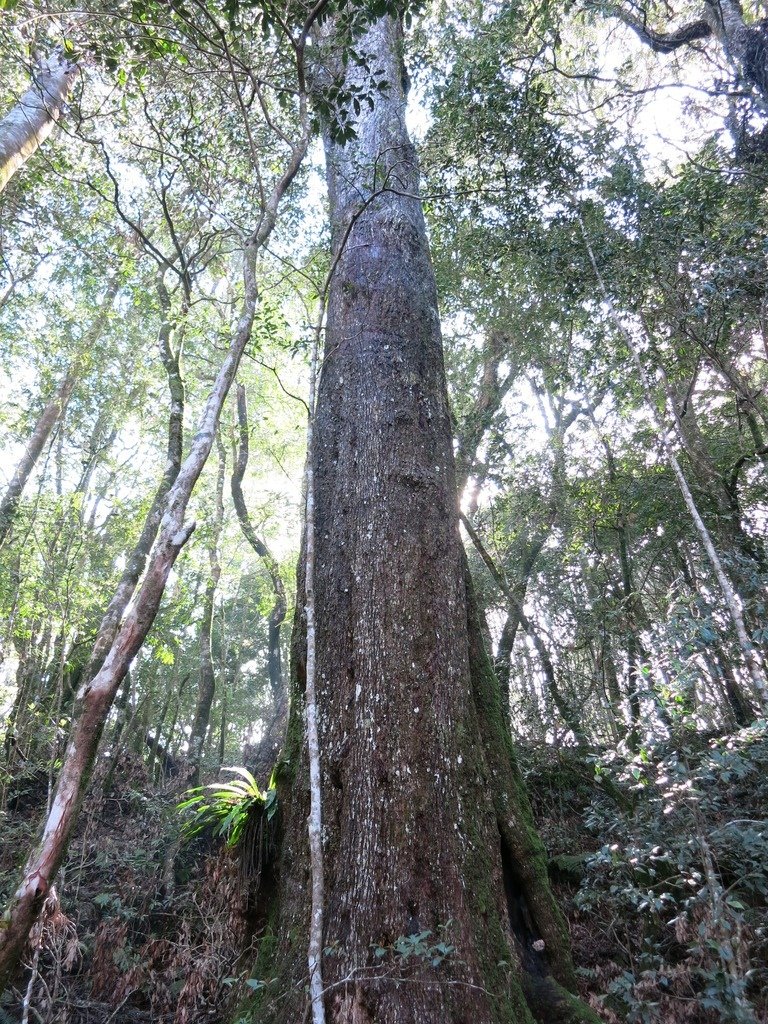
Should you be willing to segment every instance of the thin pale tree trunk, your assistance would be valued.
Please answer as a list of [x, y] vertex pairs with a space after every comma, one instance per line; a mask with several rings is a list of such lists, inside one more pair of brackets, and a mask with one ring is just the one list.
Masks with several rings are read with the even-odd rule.
[[313, 1024], [325, 1024], [325, 1013], [322, 962], [325, 903], [324, 862], [322, 831], [322, 798], [320, 747], [318, 723], [316, 655], [315, 547], [315, 495], [314, 462], [316, 394], [320, 329], [323, 311], [321, 311], [313, 346], [310, 371], [309, 408], [307, 427], [307, 452], [305, 472], [305, 520], [304, 543], [305, 561], [304, 612], [306, 620], [306, 659], [305, 720], [310, 790], [310, 810], [307, 822], [310, 854], [311, 900], [308, 950], [309, 988], [312, 1019]]
[[714, 572], [735, 631], [757, 702], [764, 713], [768, 711], [768, 693], [762, 662], [747, 632], [742, 610], [738, 597], [726, 572], [708, 529], [701, 516], [683, 471], [668, 438], [667, 430], [656, 407], [645, 373], [635, 339], [618, 314], [601, 274], [582, 219], [578, 217], [585, 245], [604, 300], [615, 324], [626, 341], [640, 380], [647, 407], [652, 417], [662, 449], [673, 472], [683, 499]]
[[209, 544], [209, 572], [203, 599], [203, 611], [199, 634], [199, 676], [197, 702], [190, 737], [190, 759], [193, 766], [192, 785], [197, 785], [216, 687], [216, 678], [212, 655], [212, 632], [216, 593], [221, 573], [221, 565], [219, 555], [219, 545], [223, 522], [223, 493], [226, 465], [225, 450], [217, 434], [218, 466], [211, 534]]
[[113, 278], [108, 287], [98, 315], [82, 339], [78, 355], [74, 358], [53, 397], [49, 400], [40, 416], [26, 445], [24, 453], [0, 502], [0, 547], [4, 543], [12, 525], [23, 491], [52, 432], [63, 416], [82, 371], [83, 365], [103, 331], [119, 287], [117, 278]]
[[167, 494], [159, 530], [142, 583], [125, 614], [103, 659], [92, 663], [99, 666], [95, 674], [84, 683], [78, 693], [69, 745], [64, 757], [53, 802], [43, 828], [40, 841], [27, 860], [20, 884], [2, 920], [0, 930], [0, 994], [16, 972], [29, 935], [64, 857], [84, 797], [106, 720], [120, 685], [154, 622], [172, 566], [196, 525], [185, 523], [185, 513], [193, 490], [213, 446], [221, 411], [252, 331], [257, 302], [256, 257], [274, 229], [281, 200], [298, 172], [306, 151], [310, 130], [303, 95], [301, 99], [302, 137], [292, 146], [283, 172], [261, 210], [259, 224], [243, 250], [244, 294], [239, 318], [228, 349], [215, 380], [188, 455]]
[[76, 65], [57, 53], [41, 64], [34, 74], [34, 84], [0, 122], [0, 191], [1, 193], [15, 172], [31, 157], [50, 134], [60, 116], [77, 72]]

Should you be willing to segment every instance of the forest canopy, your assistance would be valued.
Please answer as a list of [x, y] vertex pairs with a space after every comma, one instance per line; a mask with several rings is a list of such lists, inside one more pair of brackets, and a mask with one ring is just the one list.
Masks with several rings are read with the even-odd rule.
[[768, 1020], [768, 789], [768, 479], [768, 17], [761, 5], [582, 2], [412, 4], [393, 1], [97, 0], [82, 9], [54, 0], [0, 0], [0, 904], [0, 1020], [401, 1024], [421, 1022], [756, 1022]]

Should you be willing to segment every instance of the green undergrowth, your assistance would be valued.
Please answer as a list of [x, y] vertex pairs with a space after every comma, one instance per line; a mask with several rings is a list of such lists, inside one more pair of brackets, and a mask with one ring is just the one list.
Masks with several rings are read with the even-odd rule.
[[[546, 851], [556, 900], [568, 919], [582, 1004], [560, 1005], [563, 1013], [588, 1005], [608, 1024], [761, 1024], [768, 1016], [768, 726], [760, 722], [733, 734], [703, 735], [688, 731], [635, 755], [609, 750], [590, 755], [571, 749], [522, 749], [519, 758]], [[125, 1001], [121, 1013], [135, 1022], [262, 1020], [276, 1000], [282, 1005], [286, 967], [276, 939], [276, 906], [256, 917], [247, 897], [257, 873], [269, 868], [261, 884], [271, 887], [276, 798], [254, 788], [245, 776], [203, 788], [188, 814], [221, 797], [217, 813], [197, 823], [187, 842], [181, 843], [180, 788], [156, 786], [141, 759], [131, 754], [120, 761], [119, 788], [104, 791], [97, 773], [57, 889], [59, 902], [39, 958], [40, 979], [33, 987], [32, 1005], [45, 1021], [63, 1013], [72, 1024], [104, 1022]], [[44, 777], [29, 770], [7, 788], [0, 856], [0, 890], [10, 892], [47, 791]], [[446, 971], [455, 955], [450, 939], [436, 934], [405, 938], [371, 960], [401, 966], [398, 956], [444, 958], [433, 970]], [[515, 1000], [506, 987], [507, 971], [500, 965], [491, 982], [497, 995], [511, 1005]], [[490, 905], [491, 893], [479, 887], [474, 896], [479, 923]], [[4, 1012], [20, 1020], [22, 984], [15, 999], [1, 1003]], [[606, 791], [605, 778], [626, 798], [619, 803]], [[246, 866], [250, 881], [244, 880], [243, 848], [253, 850]]]
[[[550, 873], [569, 918], [582, 989], [607, 1022], [634, 1024], [672, 1024], [676, 1021], [710, 1024], [725, 1021], [743, 1024], [768, 1020], [768, 751], [767, 723], [759, 722], [734, 734], [703, 737], [691, 731], [630, 758], [609, 750], [591, 760], [597, 779], [589, 785], [573, 751], [546, 754], [528, 751], [524, 759], [539, 826], [550, 853]], [[626, 794], [631, 811], [623, 811], [600, 785], [605, 775]]]
[[[207, 827], [181, 844], [181, 822], [176, 808], [180, 795], [174, 784], [157, 786], [142, 757], [127, 753], [121, 757], [115, 786], [104, 788], [103, 764], [97, 771], [56, 886], [58, 901], [46, 921], [43, 944], [37, 962], [38, 974], [30, 989], [30, 1020], [92, 1024], [125, 1019], [133, 1024], [181, 1024], [204, 1019], [212, 1023], [229, 1019], [232, 991], [226, 979], [238, 970], [248, 939], [240, 857]], [[0, 892], [12, 891], [29, 838], [45, 804], [45, 790], [22, 788], [17, 778], [0, 823], [13, 845], [0, 844]], [[23, 972], [0, 1006], [15, 1021], [20, 1020], [29, 975]]]

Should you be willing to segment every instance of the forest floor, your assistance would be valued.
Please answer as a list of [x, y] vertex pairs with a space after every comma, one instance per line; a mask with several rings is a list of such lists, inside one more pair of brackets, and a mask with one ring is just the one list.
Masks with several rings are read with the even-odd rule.
[[[569, 748], [521, 751], [521, 765], [527, 779], [539, 828], [549, 853], [552, 882], [569, 922], [582, 993], [608, 1024], [720, 1024], [768, 1023], [768, 729], [764, 723], [730, 736], [703, 736], [691, 731], [664, 746], [628, 758], [612, 752], [586, 756]], [[140, 754], [125, 754], [105, 792], [104, 779], [97, 772], [57, 889], [57, 898], [49, 902], [18, 990], [0, 1006], [0, 1022], [51, 1024], [189, 1024], [193, 1021], [233, 1021], [252, 963], [246, 890], [238, 858], [209, 836], [181, 844], [177, 804], [185, 787], [182, 779], [154, 782]], [[48, 789], [46, 774], [27, 767], [5, 781], [5, 809], [0, 820], [0, 898], [6, 900]]]

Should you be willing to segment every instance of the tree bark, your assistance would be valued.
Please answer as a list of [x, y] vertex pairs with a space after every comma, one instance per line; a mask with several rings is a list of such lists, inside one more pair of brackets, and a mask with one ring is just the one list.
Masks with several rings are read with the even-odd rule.
[[34, 84], [0, 122], [0, 193], [14, 174], [31, 157], [50, 134], [61, 113], [77, 72], [76, 65], [57, 53], [41, 64], [34, 74]]
[[223, 521], [223, 492], [226, 464], [225, 453], [219, 437], [217, 437], [219, 459], [214, 508], [209, 545], [209, 572], [203, 599], [203, 612], [199, 634], [199, 675], [197, 701], [190, 737], [190, 760], [193, 766], [192, 785], [197, 785], [201, 760], [208, 730], [216, 683], [211, 644], [216, 592], [221, 573], [221, 567], [218, 549]]
[[[325, 945], [335, 951], [324, 959], [325, 1018], [334, 1024], [412, 1024], [427, 1021], [531, 1022], [524, 989], [543, 1020], [594, 1019], [553, 981], [574, 982], [566, 932], [548, 886], [545, 860], [514, 765], [495, 678], [482, 645], [479, 616], [470, 597], [459, 528], [455, 473], [435, 285], [420, 202], [417, 160], [405, 128], [400, 29], [395, 19], [384, 18], [369, 26], [356, 44], [389, 87], [352, 115], [356, 136], [342, 146], [326, 133], [325, 144], [334, 258], [313, 447], [317, 693], [325, 872]], [[294, 635], [293, 696], [287, 746], [278, 774], [285, 826], [280, 872], [277, 958], [256, 968], [279, 976], [279, 997], [259, 1010], [261, 1020], [295, 1023], [306, 1009], [307, 877], [308, 761], [302, 722], [306, 673], [306, 626], [299, 611]], [[327, 22], [319, 59], [353, 91], [370, 87], [366, 65], [350, 60], [342, 71], [333, 22]], [[423, 952], [403, 960], [397, 945], [439, 942], [441, 927], [454, 947], [437, 968]]]
[[[232, 497], [242, 532], [255, 552], [263, 561], [271, 582], [275, 597], [268, 621], [268, 671], [270, 686], [276, 708], [285, 703], [284, 685], [282, 673], [280, 635], [287, 608], [285, 591], [278, 564], [263, 539], [258, 536], [250, 520], [242, 489], [242, 484], [249, 457], [249, 432], [246, 393], [244, 386], [238, 384], [236, 389], [238, 422], [238, 448], [231, 481]], [[280, 730], [284, 725], [284, 711]]]

